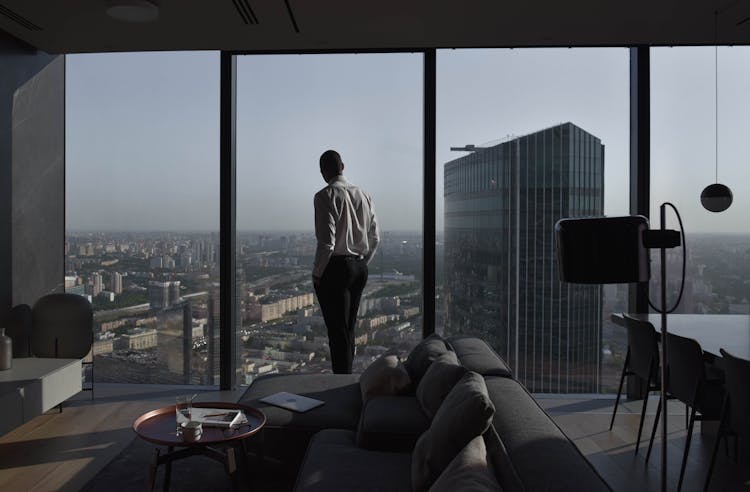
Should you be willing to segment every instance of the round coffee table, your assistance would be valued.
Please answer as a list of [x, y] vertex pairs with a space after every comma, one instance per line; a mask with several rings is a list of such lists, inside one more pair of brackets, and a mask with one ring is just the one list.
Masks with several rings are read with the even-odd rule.
[[201, 407], [243, 411], [248, 422], [232, 429], [204, 426], [202, 436], [198, 441], [186, 442], [176, 432], [176, 413], [174, 405], [153, 410], [138, 417], [133, 424], [133, 429], [140, 438], [157, 445], [167, 446], [167, 452], [162, 454], [159, 448], [155, 447], [149, 471], [148, 490], [153, 490], [157, 469], [160, 464], [165, 464], [164, 491], [168, 490], [170, 479], [172, 462], [187, 457], [201, 454], [224, 464], [227, 472], [232, 480], [233, 488], [238, 490], [239, 474], [244, 472], [246, 461], [245, 440], [260, 432], [266, 422], [266, 417], [260, 410], [242, 404], [219, 402], [200, 402], [192, 405], [196, 407]]

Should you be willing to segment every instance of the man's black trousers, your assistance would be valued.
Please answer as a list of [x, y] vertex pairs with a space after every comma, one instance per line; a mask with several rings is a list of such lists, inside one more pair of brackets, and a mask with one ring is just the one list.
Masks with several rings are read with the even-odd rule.
[[364, 260], [354, 256], [332, 256], [323, 273], [316, 290], [318, 299], [327, 328], [333, 373], [351, 373], [354, 353], [354, 332], [360, 299], [368, 277], [368, 269], [367, 264]]

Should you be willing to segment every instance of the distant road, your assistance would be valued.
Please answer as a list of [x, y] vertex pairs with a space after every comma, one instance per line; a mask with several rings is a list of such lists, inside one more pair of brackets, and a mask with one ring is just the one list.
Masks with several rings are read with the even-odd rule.
[[150, 306], [149, 302], [144, 304], [142, 304], [115, 309], [98, 311], [94, 313], [94, 318], [105, 317], [116, 315], [122, 315], [135, 314], [141, 312], [147, 311]]
[[208, 295], [208, 291], [202, 291], [200, 292], [193, 293], [191, 294], [187, 294], [183, 296], [180, 296], [184, 299], [187, 299], [197, 297]]
[[303, 281], [309, 276], [308, 283], [311, 283], [311, 272], [305, 269], [298, 268], [298, 269], [276, 274], [261, 278], [245, 283], [245, 289], [251, 289], [265, 286], [283, 281], [294, 281], [298, 280]]
[[[117, 316], [130, 315], [148, 311], [150, 307], [150, 303], [141, 304], [115, 309], [97, 311], [94, 316], [96, 318], [102, 317]], [[208, 291], [202, 291], [182, 296], [182, 299], [188, 299], [208, 295]]]

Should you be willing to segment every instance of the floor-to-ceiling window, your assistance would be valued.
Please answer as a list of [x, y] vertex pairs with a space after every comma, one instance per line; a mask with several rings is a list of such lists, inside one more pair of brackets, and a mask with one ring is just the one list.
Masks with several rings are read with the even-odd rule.
[[562, 217], [628, 214], [629, 126], [628, 49], [519, 49], [439, 50], [437, 57], [437, 330], [447, 335], [463, 333], [481, 336], [510, 364], [519, 378], [534, 393], [589, 393], [614, 391], [626, 351], [625, 332], [608, 321], [612, 312], [626, 310], [627, 285], [585, 286], [560, 283], [558, 275], [553, 231], [555, 222]]
[[213, 51], [74, 55], [66, 56], [66, 264], [65, 291], [88, 297], [94, 307], [94, 357], [96, 382], [218, 384], [218, 348], [212, 341], [218, 333], [219, 277], [218, 273], [219, 187], [219, 54]]
[[[748, 314], [750, 303], [750, 231], [747, 218], [750, 207], [750, 180], [745, 178], [747, 130], [750, 126], [750, 95], [747, 90], [750, 80], [750, 47], [711, 47], [652, 48], [651, 54], [651, 227], [659, 226], [659, 205], [666, 201], [673, 203], [681, 213], [686, 235], [687, 256], [685, 291], [676, 312], [704, 314]], [[719, 214], [702, 209], [700, 198], [702, 189], [718, 180], [731, 188], [734, 200], [729, 209]], [[680, 285], [683, 252], [678, 248], [668, 252], [667, 260], [668, 280], [668, 305], [673, 305]], [[652, 276], [652, 301], [658, 302], [658, 276]], [[668, 227], [678, 229], [678, 223], [668, 210]], [[658, 267], [658, 254], [653, 252], [654, 268]]]
[[[533, 392], [613, 392], [625, 353], [625, 333], [609, 321], [610, 312], [626, 310], [627, 286], [580, 287], [558, 282], [552, 229], [557, 218], [584, 215], [628, 214], [628, 49], [533, 49], [437, 50], [437, 331], [444, 334], [471, 333], [487, 339]], [[355, 54], [237, 55], [237, 219], [236, 266], [238, 383], [269, 372], [328, 371], [330, 366], [326, 332], [310, 280], [314, 247], [312, 194], [324, 186], [318, 167], [319, 154], [332, 147], [340, 152], [346, 165], [345, 175], [373, 195], [383, 237], [360, 308], [355, 372], [389, 348], [404, 353], [422, 336], [423, 53]], [[220, 335], [218, 213], [219, 53], [80, 54], [68, 57], [66, 289], [90, 297], [96, 312], [97, 380], [218, 384]]]
[[319, 171], [319, 156], [328, 149], [338, 150], [345, 165], [344, 175], [372, 195], [382, 240], [369, 268], [369, 279], [360, 304], [356, 335], [355, 373], [362, 370], [377, 356], [393, 348], [404, 355], [421, 337], [423, 109], [423, 55], [419, 53], [381, 53], [377, 54], [249, 55], [237, 56], [237, 239], [236, 250], [239, 342], [238, 347], [239, 383], [248, 383], [258, 375], [276, 372], [326, 372], [331, 370], [326, 328], [314, 293], [311, 278], [316, 242], [314, 232], [313, 195], [326, 185]]

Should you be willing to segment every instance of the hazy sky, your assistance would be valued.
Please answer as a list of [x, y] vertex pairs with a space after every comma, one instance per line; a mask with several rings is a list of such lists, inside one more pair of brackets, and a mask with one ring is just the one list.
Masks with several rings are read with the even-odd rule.
[[735, 201], [727, 211], [716, 214], [702, 209], [699, 198], [702, 189], [715, 181], [715, 107], [714, 47], [695, 47], [691, 48], [656, 48], [651, 51], [651, 90], [652, 112], [651, 135], [652, 222], [658, 225], [658, 202], [672, 201], [679, 208], [687, 232], [749, 232], [748, 219], [750, 212], [750, 180], [748, 176], [748, 137], [750, 126], [750, 47], [720, 47], [718, 51], [719, 131], [718, 178], [732, 189]]
[[218, 229], [219, 199], [219, 55], [215, 53], [127, 53], [114, 54], [66, 55], [66, 224], [68, 229], [139, 230]]
[[340, 153], [345, 164], [345, 176], [371, 194], [383, 229], [412, 231], [421, 230], [423, 137], [422, 54], [352, 55], [329, 55], [243, 56], [238, 58], [237, 217], [238, 227], [244, 229], [312, 229], [314, 193], [325, 185], [319, 171], [319, 155], [326, 150], [335, 149]]
[[[324, 185], [318, 171], [318, 155], [329, 147], [339, 150], [347, 166], [345, 175], [372, 194], [384, 230], [420, 230], [422, 205], [422, 56], [418, 54], [363, 54], [355, 55], [267, 55], [238, 57], [237, 211], [238, 229], [312, 230], [312, 195]], [[219, 144], [219, 54], [215, 52], [67, 55], [67, 229], [144, 230], [218, 230]], [[610, 215], [627, 214], [628, 148], [629, 128], [628, 49], [587, 49], [440, 50], [437, 59], [437, 221], [442, 229], [442, 164], [463, 154], [449, 151], [450, 146], [485, 143], [510, 135], [524, 135], [568, 120], [600, 138], [605, 146], [605, 212]], [[741, 178], [750, 110], [750, 48], [719, 49], [720, 127], [719, 179], [732, 185], [736, 201], [727, 213], [714, 215], [699, 208], [699, 191], [714, 179], [714, 137], [713, 48], [657, 48], [652, 55], [652, 201], [672, 200], [680, 209], [688, 232], [745, 231], [743, 216], [749, 212], [750, 181]]]

